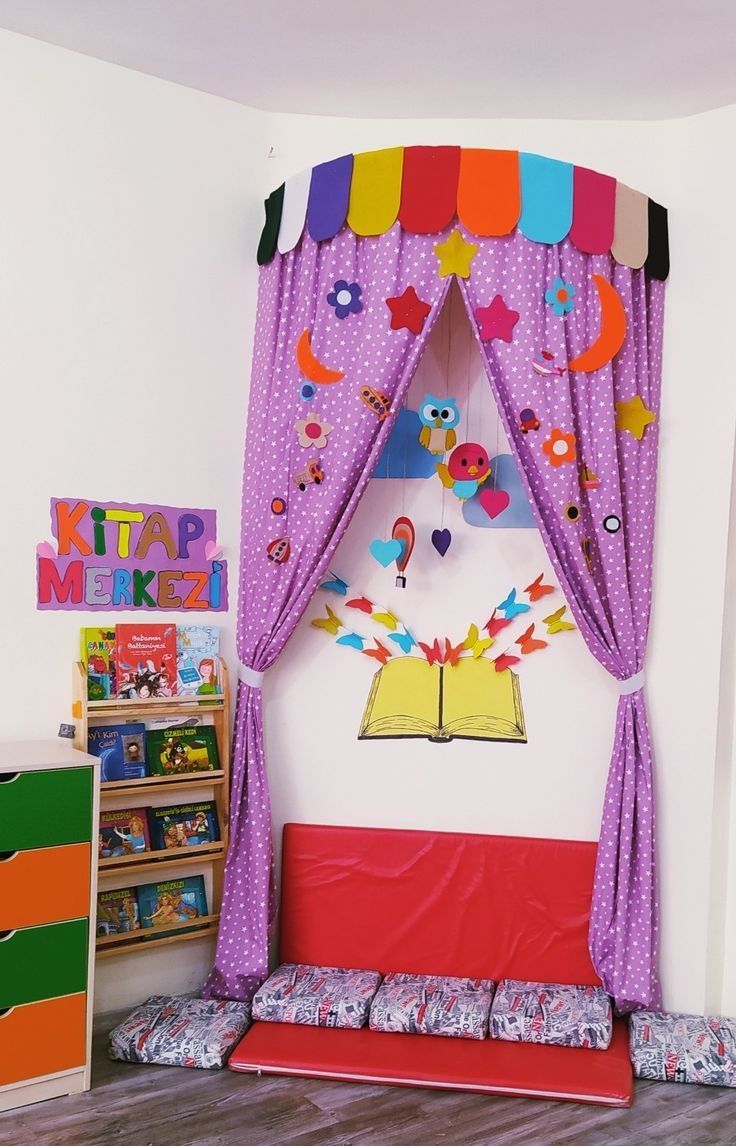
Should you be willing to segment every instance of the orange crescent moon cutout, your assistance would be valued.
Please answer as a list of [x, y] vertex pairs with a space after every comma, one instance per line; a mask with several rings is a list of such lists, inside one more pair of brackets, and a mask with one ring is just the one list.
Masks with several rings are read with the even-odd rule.
[[601, 310], [601, 322], [599, 335], [589, 348], [568, 363], [568, 370], [574, 371], [593, 372], [610, 362], [620, 352], [625, 339], [627, 324], [625, 309], [621, 297], [613, 285], [600, 275], [594, 273], [592, 277], [598, 293]]
[[317, 359], [311, 348], [311, 331], [307, 328], [301, 334], [296, 345], [296, 360], [300, 370], [310, 381], [322, 385], [339, 382], [344, 376], [344, 372], [331, 369]]

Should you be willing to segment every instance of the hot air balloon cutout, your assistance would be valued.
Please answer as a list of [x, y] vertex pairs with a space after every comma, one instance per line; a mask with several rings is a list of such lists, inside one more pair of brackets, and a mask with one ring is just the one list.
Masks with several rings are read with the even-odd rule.
[[[419, 640], [394, 611], [351, 589], [346, 580], [331, 571], [319, 588], [333, 595], [332, 604], [325, 606], [324, 613], [311, 619], [311, 625], [331, 637], [337, 645], [355, 650], [376, 664], [359, 732], [359, 739], [417, 736], [444, 743], [457, 738], [527, 741], [518, 675], [511, 668], [525, 662], [531, 654], [550, 648], [550, 639], [576, 627], [564, 618], [567, 609], [564, 604], [549, 614], [547, 597], [559, 591], [540, 574], [521, 591], [513, 587], [483, 625], [471, 623], [464, 638], [454, 642], [445, 635]], [[461, 713], [451, 726], [443, 727], [441, 711], [435, 723], [426, 719], [441, 688], [447, 694], [456, 696], [452, 707]], [[391, 667], [396, 660], [407, 660], [406, 667], [398, 672]], [[539, 603], [539, 612], [546, 614], [539, 623], [534, 610]], [[482, 678], [483, 688], [469, 686]]]

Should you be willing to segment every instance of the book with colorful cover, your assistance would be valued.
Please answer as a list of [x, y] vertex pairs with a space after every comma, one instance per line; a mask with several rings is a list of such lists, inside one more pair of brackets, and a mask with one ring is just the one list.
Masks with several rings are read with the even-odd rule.
[[100, 813], [99, 833], [98, 837], [99, 855], [100, 859], [133, 855], [152, 850], [148, 827], [147, 809], [135, 808], [109, 811], [105, 810]]
[[220, 684], [218, 676], [219, 654], [219, 629], [214, 626], [192, 625], [178, 625], [176, 630], [177, 650], [177, 674], [179, 693], [194, 695], [216, 694], [220, 692]]
[[172, 775], [217, 770], [220, 766], [215, 728], [211, 726], [177, 726], [164, 729], [152, 728], [146, 732], [147, 755], [151, 775]]
[[98, 892], [97, 901], [96, 934], [100, 936], [115, 935], [141, 929], [139, 909], [135, 891], [132, 887]]
[[178, 879], [172, 879], [144, 885], [137, 888], [137, 896], [142, 928], [164, 928], [173, 924], [195, 920], [199, 917], [207, 915], [208, 911], [204, 879], [202, 874]]
[[200, 802], [168, 807], [155, 807], [147, 809], [151, 843], [154, 850], [186, 849], [215, 842], [220, 839], [219, 826], [216, 806], [213, 801]]
[[101, 781], [105, 782], [138, 779], [147, 776], [145, 741], [145, 725], [141, 722], [129, 722], [115, 725], [93, 725], [88, 728], [88, 752], [100, 758], [101, 762]]
[[87, 678], [88, 700], [93, 701], [108, 699], [116, 695], [115, 653], [116, 649], [116, 628], [89, 627], [81, 629], [81, 657]]
[[165, 697], [177, 694], [176, 653], [176, 627], [171, 624], [119, 624], [116, 628], [116, 676], [117, 696], [127, 699], [146, 699], [150, 697]]

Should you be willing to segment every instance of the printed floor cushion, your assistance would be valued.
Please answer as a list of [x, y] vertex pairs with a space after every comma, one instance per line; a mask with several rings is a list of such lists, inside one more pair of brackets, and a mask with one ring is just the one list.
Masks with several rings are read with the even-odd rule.
[[151, 997], [109, 1033], [109, 1057], [121, 1061], [204, 1068], [222, 1068], [234, 1047], [250, 1026], [250, 1005], [242, 1002], [175, 996], [156, 995]]
[[262, 1021], [288, 1023], [326, 1027], [359, 1028], [366, 1024], [371, 1002], [381, 981], [380, 973], [372, 971], [293, 964], [283, 964], [267, 979], [254, 996], [252, 1011], [253, 1018]]
[[391, 973], [386, 976], [371, 1005], [369, 1026], [372, 1030], [475, 1039], [484, 1039], [488, 1032], [488, 1018], [494, 986], [493, 980], [451, 977], [415, 975], [404, 973]]
[[630, 1052], [635, 1075], [647, 1079], [736, 1087], [736, 1019], [675, 1013], [640, 1011], [629, 1016]]
[[611, 1002], [603, 987], [540, 983], [531, 983], [504, 978], [499, 984], [493, 1000], [490, 1016], [490, 1033], [492, 1038], [506, 1040], [606, 1050], [611, 1041], [613, 1027]]

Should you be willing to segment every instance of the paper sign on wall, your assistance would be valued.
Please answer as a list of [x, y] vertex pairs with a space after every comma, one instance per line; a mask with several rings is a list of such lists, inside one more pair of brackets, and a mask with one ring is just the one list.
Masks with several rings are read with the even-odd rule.
[[37, 607], [41, 610], [142, 610], [178, 610], [223, 611], [227, 609], [227, 563], [221, 559], [216, 539], [216, 510], [172, 508], [168, 506], [51, 498], [51, 527], [57, 551], [46, 541], [37, 546]]

